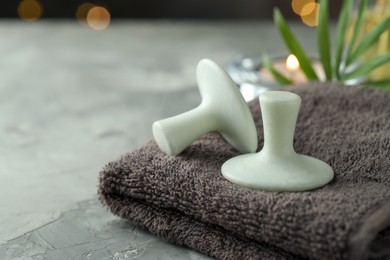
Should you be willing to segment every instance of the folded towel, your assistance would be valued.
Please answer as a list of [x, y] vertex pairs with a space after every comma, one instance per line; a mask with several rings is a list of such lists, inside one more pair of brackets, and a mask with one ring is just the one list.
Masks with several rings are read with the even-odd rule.
[[[299, 258], [322, 259], [365, 259], [369, 257], [390, 258], [390, 92], [373, 89], [328, 84], [306, 85], [288, 89], [302, 97], [302, 104], [297, 123], [294, 144], [296, 152], [318, 158], [331, 165], [335, 173], [335, 179], [325, 187], [312, 191], [291, 193], [269, 192], [241, 187], [229, 182], [221, 176], [220, 168], [224, 161], [239, 154], [216, 133], [210, 133], [197, 140], [178, 157], [166, 156], [153, 141], [109, 164], [100, 173], [99, 199], [116, 215], [128, 220], [171, 242], [191, 248], [220, 259], [294, 259]], [[259, 150], [263, 144], [263, 133], [259, 103], [256, 99], [249, 104], [255, 120], [259, 138]]]

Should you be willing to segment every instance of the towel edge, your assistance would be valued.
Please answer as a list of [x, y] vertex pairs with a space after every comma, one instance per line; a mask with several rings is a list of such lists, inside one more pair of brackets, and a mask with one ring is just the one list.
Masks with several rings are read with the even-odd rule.
[[377, 237], [378, 233], [389, 227], [390, 227], [390, 202], [384, 202], [378, 206], [371, 212], [364, 217], [361, 224], [359, 229], [354, 232], [350, 239], [349, 244], [349, 259], [365, 259], [369, 258], [370, 249], [369, 248], [371, 244], [375, 239]]

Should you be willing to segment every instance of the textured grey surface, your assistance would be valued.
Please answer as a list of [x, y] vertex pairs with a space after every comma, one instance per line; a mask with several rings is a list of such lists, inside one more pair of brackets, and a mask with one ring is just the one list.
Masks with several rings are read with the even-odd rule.
[[58, 260], [77, 259], [141, 259], [184, 259], [195, 260], [206, 259], [206, 257], [196, 252], [180, 247], [175, 247], [143, 230], [140, 229], [125, 221], [119, 220], [101, 207], [100, 203], [96, 200], [89, 200], [78, 203], [76, 209], [70, 210], [63, 213], [60, 218], [8, 242], [0, 248], [0, 253], [1, 259], [54, 259]]
[[[107, 30], [97, 32], [68, 21], [26, 23], [2, 20], [0, 28], [0, 259], [31, 259], [35, 259], [51, 259], [88, 258], [89, 254], [98, 254], [100, 258], [123, 259], [122, 252], [132, 252], [132, 245], [146, 251], [139, 256], [152, 259], [167, 254], [171, 259], [176, 255], [197, 259], [197, 255], [149, 236], [99, 209], [96, 197], [98, 173], [104, 164], [143, 143], [152, 137], [150, 124], [155, 120], [184, 111], [198, 104], [200, 98], [195, 86], [195, 66], [201, 58], [207, 57], [223, 64], [236, 54], [260, 55], [263, 51], [278, 53], [285, 50], [272, 23], [180, 22], [159, 21], [151, 22], [123, 21], [114, 22]], [[298, 26], [294, 28], [311, 52], [316, 49], [314, 29]], [[140, 240], [135, 237], [142, 233]]]

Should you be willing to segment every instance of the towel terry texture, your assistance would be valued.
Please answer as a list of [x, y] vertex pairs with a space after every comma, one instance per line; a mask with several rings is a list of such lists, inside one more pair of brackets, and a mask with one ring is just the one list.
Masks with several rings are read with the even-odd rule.
[[[302, 105], [298, 118], [294, 141], [295, 150], [299, 153], [319, 158], [331, 165], [335, 173], [335, 179], [325, 187], [311, 191], [290, 193], [268, 192], [240, 187], [224, 179], [220, 171], [223, 162], [239, 154], [216, 133], [208, 133], [195, 142], [181, 154], [175, 157], [168, 156], [161, 152], [155, 142], [151, 141], [144, 146], [123, 156], [118, 160], [107, 164], [100, 174], [99, 197], [102, 203], [110, 209], [112, 213], [130, 221], [171, 242], [194, 249], [219, 259], [365, 259], [370, 258], [389, 259], [390, 255], [390, 92], [373, 89], [327, 84], [312, 84], [288, 89], [302, 97]], [[259, 150], [263, 144], [263, 131], [259, 103], [256, 99], [249, 104], [255, 120], [259, 138]]]

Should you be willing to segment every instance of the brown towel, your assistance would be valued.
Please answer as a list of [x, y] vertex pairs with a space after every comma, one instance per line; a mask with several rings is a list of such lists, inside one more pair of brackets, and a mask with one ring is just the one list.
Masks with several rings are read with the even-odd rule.
[[[217, 133], [210, 133], [198, 140], [177, 157], [165, 156], [153, 141], [107, 165], [101, 172], [99, 192], [100, 200], [115, 214], [134, 223], [171, 242], [189, 247], [219, 259], [292, 259], [299, 258], [322, 259], [364, 259], [371, 257], [390, 258], [390, 92], [373, 89], [327, 84], [307, 85], [289, 89], [302, 97], [302, 104], [297, 124], [294, 145], [297, 152], [318, 158], [330, 164], [335, 172], [335, 178], [329, 185], [313, 191], [290, 193], [267, 192], [240, 187], [224, 179], [220, 172], [221, 165], [228, 159], [238, 154]], [[249, 104], [257, 125], [260, 150], [264, 142], [259, 104], [257, 100]]]

